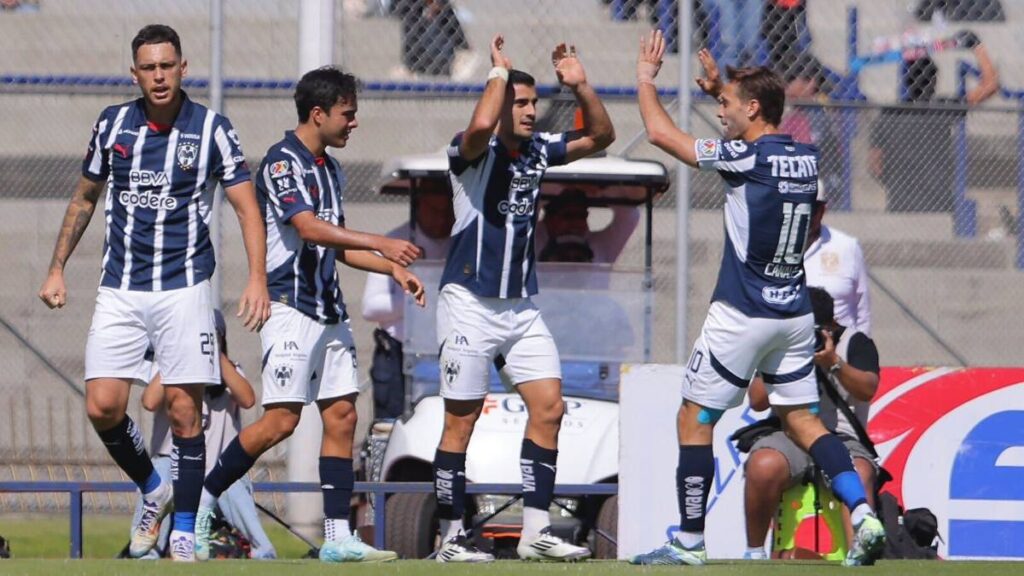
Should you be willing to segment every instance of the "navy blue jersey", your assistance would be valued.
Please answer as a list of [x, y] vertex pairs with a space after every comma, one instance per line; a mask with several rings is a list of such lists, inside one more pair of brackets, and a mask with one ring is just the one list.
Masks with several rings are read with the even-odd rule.
[[297, 213], [311, 211], [317, 218], [333, 225], [344, 226], [342, 195], [345, 179], [340, 164], [331, 156], [315, 157], [292, 131], [288, 131], [283, 140], [270, 147], [262, 162], [257, 179], [257, 191], [267, 228], [267, 254], [268, 290], [271, 299], [291, 307], [325, 324], [332, 324], [347, 318], [336, 273], [336, 249], [303, 242], [290, 221]]
[[698, 163], [702, 169], [719, 171], [728, 188], [725, 206], [725, 246], [718, 281], [711, 300], [728, 303], [750, 317], [787, 318], [811, 313], [810, 302], [806, 292], [803, 257], [814, 202], [817, 192], [818, 152], [816, 146], [794, 142], [789, 135], [773, 134], [764, 136], [753, 142], [700, 139], [695, 142]]
[[251, 178], [236, 133], [226, 118], [192, 101], [182, 92], [182, 106], [172, 127], [157, 127], [147, 122], [143, 99], [109, 107], [102, 112], [93, 129], [93, 135], [82, 166], [82, 174], [92, 181], [106, 181], [105, 217], [106, 223], [101, 282], [104, 287], [142, 291], [160, 291], [192, 286], [209, 278], [214, 272], [215, 258], [208, 227], [214, 190], [218, 180], [227, 188], [247, 181]]
[[453, 205], [456, 220], [452, 230], [452, 240], [441, 282], [442, 287], [449, 283], [458, 283], [480, 297], [516, 298], [525, 297], [538, 293], [535, 270], [534, 231], [537, 221], [537, 206], [541, 180], [546, 168], [566, 163], [566, 143], [564, 134], [539, 133], [522, 143], [518, 150], [510, 151], [493, 135], [487, 151], [473, 161], [462, 159], [459, 149], [462, 134], [457, 135], [448, 149], [449, 175], [453, 191]]

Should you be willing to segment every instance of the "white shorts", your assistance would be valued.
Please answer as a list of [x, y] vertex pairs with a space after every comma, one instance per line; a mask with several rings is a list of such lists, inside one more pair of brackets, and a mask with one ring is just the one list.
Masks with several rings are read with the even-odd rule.
[[687, 400], [708, 408], [723, 410], [740, 405], [755, 371], [760, 372], [767, 388], [771, 405], [800, 405], [817, 403], [819, 397], [813, 362], [814, 337], [812, 314], [786, 319], [751, 318], [725, 303], [713, 302], [692, 353], [685, 373], [682, 394]]
[[157, 292], [134, 291], [100, 287], [86, 346], [85, 379], [108, 378], [140, 378], [147, 372], [145, 356], [147, 349], [153, 349], [155, 363], [163, 384], [217, 384], [221, 381], [218, 345], [215, 330], [211, 284], [208, 280], [191, 287]]
[[460, 285], [448, 284], [439, 293], [437, 307], [437, 330], [440, 352], [441, 385], [439, 394], [444, 398], [463, 400], [483, 399], [488, 391], [490, 365], [494, 364], [513, 385], [541, 379], [561, 379], [561, 366], [556, 345], [537, 308], [529, 298], [504, 299], [479, 297]]
[[297, 403], [308, 404], [314, 401], [335, 398], [360, 392], [356, 364], [356, 348], [348, 321], [331, 324], [323, 324], [293, 308], [277, 302], [271, 302], [271, 318], [261, 330], [262, 356], [262, 404]]

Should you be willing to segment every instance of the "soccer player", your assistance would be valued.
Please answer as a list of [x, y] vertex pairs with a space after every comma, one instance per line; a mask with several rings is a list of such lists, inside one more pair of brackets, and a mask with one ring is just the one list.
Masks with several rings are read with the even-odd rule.
[[[175, 529], [170, 540], [172, 559], [193, 559], [193, 529], [204, 472], [205, 451], [200, 414], [204, 386], [221, 382], [210, 279], [216, 265], [208, 227], [215, 186], [220, 181], [240, 220], [249, 266], [249, 280], [240, 300], [238, 313], [249, 329], [259, 330], [270, 314], [265, 267], [265, 232], [239, 139], [228, 119], [192, 101], [180, 87], [187, 70], [177, 33], [165, 24], [143, 27], [132, 41], [133, 65], [130, 73], [143, 94], [140, 99], [104, 109], [96, 123], [77, 186], [65, 214], [48, 273], [38, 296], [51, 308], [62, 308], [68, 301], [62, 269], [89, 224], [101, 192], [106, 192], [106, 227], [101, 279], [85, 357], [86, 405], [89, 418], [116, 463], [138, 485], [144, 496], [144, 512], [129, 547], [132, 557], [144, 556], [156, 543], [160, 523], [173, 504]], [[136, 426], [126, 412], [132, 379], [139, 373], [147, 349], [151, 346], [166, 389], [166, 410], [171, 423], [176, 470], [171, 484], [154, 470]]]
[[558, 81], [573, 92], [583, 114], [583, 129], [562, 134], [534, 133], [537, 93], [533, 77], [513, 68], [501, 50], [505, 40], [498, 34], [491, 42], [492, 70], [466, 131], [456, 135], [447, 153], [456, 219], [438, 301], [437, 322], [445, 415], [443, 434], [435, 456], [434, 477], [443, 544], [436, 558], [441, 562], [487, 562], [494, 558], [476, 549], [462, 533], [466, 451], [488, 389], [490, 364], [494, 363], [509, 378], [525, 402], [529, 415], [521, 452], [524, 504], [522, 535], [517, 551], [522, 559], [573, 560], [589, 557], [589, 550], [567, 543], [549, 532], [549, 509], [555, 484], [557, 437], [564, 408], [561, 392], [561, 369], [556, 345], [530, 296], [537, 293], [533, 236], [536, 223], [540, 180], [547, 167], [567, 163], [605, 149], [615, 138], [609, 116], [588, 80], [574, 49], [561, 44], [551, 54]]
[[273, 314], [261, 333], [263, 353], [263, 416], [241, 432], [222, 453], [217, 464], [206, 477], [196, 524], [196, 558], [208, 559], [210, 522], [217, 498], [251, 468], [259, 456], [292, 434], [299, 421], [303, 406], [316, 400], [322, 418], [323, 432], [319, 466], [324, 508], [325, 541], [320, 550], [320, 559], [325, 562], [394, 560], [396, 553], [377, 550], [361, 542], [348, 526], [354, 478], [352, 463], [353, 440], [357, 417], [354, 404], [359, 391], [354, 342], [336, 273], [336, 260], [354, 268], [389, 275], [422, 306], [425, 302], [421, 282], [404, 268], [420, 256], [418, 247], [406, 241], [346, 229], [342, 201], [344, 175], [338, 161], [325, 153], [328, 146], [343, 148], [357, 125], [357, 79], [331, 66], [307, 72], [298, 82], [294, 96], [298, 117], [298, 127], [268, 149], [257, 175], [257, 189], [265, 214], [268, 236], [267, 267]]
[[727, 68], [727, 83], [721, 80], [716, 63], [706, 48], [697, 54], [705, 73], [697, 82], [703, 91], [717, 100], [726, 139], [697, 139], [677, 128], [661, 104], [654, 83], [665, 49], [665, 41], [659, 31], [641, 41], [637, 70], [639, 107], [650, 141], [689, 166], [717, 171], [726, 183], [725, 222], [726, 242], [718, 281], [707, 317], [688, 363], [682, 390], [683, 400], [678, 417], [679, 455], [677, 485], [681, 532], [659, 549], [631, 558], [633, 564], [705, 564], [704, 530], [707, 499], [715, 469], [712, 448], [712, 429], [725, 410], [739, 404], [755, 371], [762, 373], [771, 403], [789, 437], [808, 453], [831, 482], [833, 490], [850, 510], [857, 534], [845, 561], [846, 565], [872, 564], [883, 549], [884, 531], [868, 502], [849, 453], [838, 436], [828, 432], [816, 414], [818, 393], [813, 366], [813, 318], [805, 284], [802, 260], [817, 186], [818, 150], [777, 132], [785, 101], [782, 79], [765, 67]]

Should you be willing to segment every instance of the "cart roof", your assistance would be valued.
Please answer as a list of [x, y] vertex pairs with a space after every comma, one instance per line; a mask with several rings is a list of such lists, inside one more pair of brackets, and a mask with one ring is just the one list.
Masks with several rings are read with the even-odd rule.
[[[594, 203], [644, 203], [649, 189], [656, 195], [665, 191], [669, 185], [668, 171], [660, 162], [648, 160], [632, 160], [614, 156], [584, 158], [566, 165], [548, 168], [542, 181], [542, 196], [556, 196], [565, 188], [581, 188], [594, 196]], [[409, 194], [411, 181], [415, 179], [439, 179], [447, 177], [448, 163], [446, 152], [441, 152], [400, 157], [387, 162], [382, 169], [382, 184], [379, 189], [382, 194]]]

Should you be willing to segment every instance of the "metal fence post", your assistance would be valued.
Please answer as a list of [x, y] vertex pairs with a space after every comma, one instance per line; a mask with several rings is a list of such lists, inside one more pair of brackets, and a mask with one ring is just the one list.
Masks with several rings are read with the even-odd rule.
[[69, 490], [70, 510], [70, 535], [71, 545], [70, 554], [72, 558], [81, 559], [83, 554], [83, 493], [80, 486], [75, 485]]

